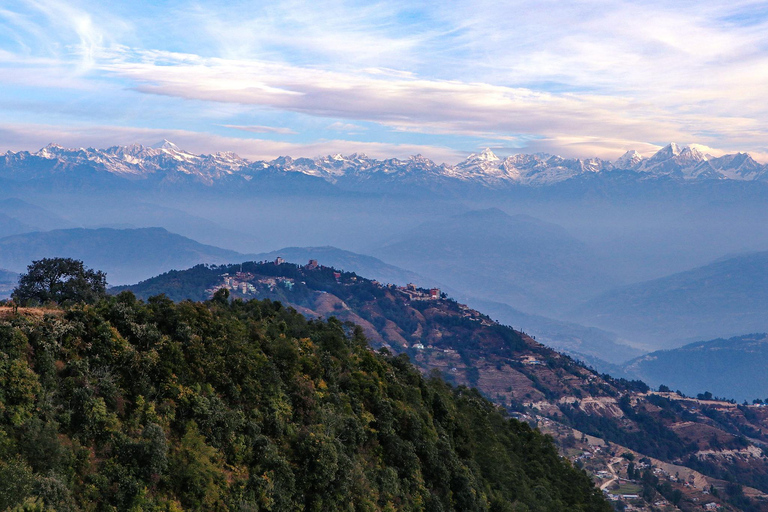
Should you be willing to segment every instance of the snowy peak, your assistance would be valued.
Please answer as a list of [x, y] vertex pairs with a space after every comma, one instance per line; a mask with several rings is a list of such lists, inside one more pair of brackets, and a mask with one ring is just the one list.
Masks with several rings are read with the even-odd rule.
[[649, 159], [647, 163], [651, 164], [668, 160], [673, 159], [679, 163], [696, 163], [707, 160], [707, 156], [702, 153], [694, 146], [686, 146], [682, 148], [673, 142], [662, 148]]
[[455, 165], [439, 164], [419, 154], [403, 160], [395, 158], [379, 160], [358, 152], [347, 156], [337, 154], [314, 158], [294, 158], [286, 156], [270, 161], [248, 161], [229, 151], [198, 155], [183, 150], [167, 139], [151, 147], [136, 144], [99, 149], [89, 148], [69, 149], [53, 143], [34, 153], [24, 152], [0, 154], [0, 177], [18, 180], [45, 178], [53, 173], [81, 173], [87, 170], [127, 179], [169, 183], [194, 182], [210, 185], [225, 180], [228, 184], [251, 180], [261, 174], [296, 173], [317, 178], [350, 190], [385, 191], [390, 187], [417, 185], [438, 188], [448, 185], [500, 188], [515, 186], [545, 186], [573, 179], [591, 179], [596, 176], [609, 175], [608, 171], [624, 171], [636, 173], [639, 180], [666, 178], [681, 180], [753, 180], [768, 181], [768, 165], [759, 164], [746, 153], [731, 154], [716, 158], [705, 154], [695, 145], [683, 147], [670, 143], [650, 158], [644, 158], [636, 151], [630, 150], [613, 162], [596, 158], [580, 159], [541, 154], [517, 154], [501, 159], [488, 148], [473, 154]]
[[501, 160], [492, 152], [490, 148], [486, 148], [478, 155], [472, 155], [468, 158], [470, 159], [474, 157], [477, 160], [482, 161], [493, 162]]
[[49, 144], [35, 153], [33, 155], [48, 159], [54, 159], [59, 157], [61, 153], [66, 151], [64, 147], [58, 144], [54, 143], [49, 143]]
[[649, 158], [648, 163], [651, 164], [668, 160], [673, 158], [679, 155], [681, 151], [679, 147], [676, 143], [672, 142], [658, 151], [653, 156]]
[[644, 159], [636, 150], [629, 150], [620, 157], [614, 162], [614, 167], [618, 169], [633, 169], [637, 167]]
[[669, 153], [673, 156], [677, 156], [681, 153], [681, 149], [680, 148], [676, 143], [672, 142], [671, 143], [661, 150], [662, 151], [668, 153]]
[[503, 181], [509, 180], [510, 176], [502, 162], [488, 147], [478, 154], [472, 153], [462, 162], [451, 168], [448, 172], [451, 177], [466, 181], [476, 181], [487, 185], [491, 185]]
[[179, 147], [175, 144], [167, 139], [162, 139], [164, 140], [151, 146], [151, 148], [156, 149], [163, 149], [175, 151], [180, 151]]
[[640, 165], [639, 170], [657, 176], [670, 176], [685, 179], [718, 179], [723, 177], [708, 163], [709, 157], [694, 146], [687, 146], [681, 149], [676, 143], [670, 143]]
[[678, 153], [678, 160], [682, 163], [686, 163], [693, 164], [704, 161], [709, 159], [696, 148], [688, 146]]

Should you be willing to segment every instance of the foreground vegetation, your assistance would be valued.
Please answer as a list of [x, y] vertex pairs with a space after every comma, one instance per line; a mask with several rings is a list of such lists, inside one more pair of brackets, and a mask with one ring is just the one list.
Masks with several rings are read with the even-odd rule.
[[42, 318], [13, 316], [0, 323], [0, 510], [17, 507], [64, 510], [375, 510], [610, 511], [586, 474], [559, 458], [550, 439], [505, 415], [473, 389], [451, 387], [437, 377], [425, 378], [404, 357], [371, 352], [360, 330], [336, 321], [311, 321], [272, 301], [229, 301], [223, 289], [210, 302], [173, 302], [160, 296], [141, 303], [129, 292]]

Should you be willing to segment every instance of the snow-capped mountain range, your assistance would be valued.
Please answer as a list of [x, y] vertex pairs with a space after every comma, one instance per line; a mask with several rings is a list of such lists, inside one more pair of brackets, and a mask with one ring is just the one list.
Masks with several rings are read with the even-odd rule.
[[438, 164], [420, 154], [405, 160], [393, 159], [377, 160], [361, 154], [327, 156], [313, 159], [282, 157], [269, 161], [248, 161], [231, 152], [220, 152], [209, 155], [197, 155], [183, 150], [167, 140], [150, 148], [138, 144], [100, 149], [87, 148], [69, 149], [53, 143], [36, 152], [8, 152], [0, 157], [0, 178], [12, 181], [27, 181], [71, 173], [103, 173], [131, 180], [152, 180], [170, 183], [188, 181], [209, 185], [222, 181], [250, 181], [259, 176], [272, 173], [296, 173], [319, 178], [333, 184], [352, 187], [388, 183], [417, 184], [463, 183], [495, 188], [518, 185], [544, 186], [594, 174], [625, 172], [641, 180], [664, 178], [680, 180], [753, 180], [768, 181], [768, 165], [759, 164], [746, 152], [716, 157], [701, 153], [695, 146], [682, 148], [672, 142], [649, 158], [645, 158], [635, 151], [629, 151], [616, 160], [564, 158], [545, 154], [519, 154], [500, 159], [489, 148], [454, 165]]

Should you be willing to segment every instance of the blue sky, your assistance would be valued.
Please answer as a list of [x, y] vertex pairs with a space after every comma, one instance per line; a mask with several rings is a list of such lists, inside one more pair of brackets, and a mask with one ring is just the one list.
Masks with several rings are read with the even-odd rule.
[[233, 151], [250, 158], [362, 152], [379, 157], [404, 157], [417, 152], [448, 163], [489, 145], [500, 154], [543, 151], [569, 156], [615, 158], [629, 148], [648, 154], [669, 141], [706, 146], [712, 154], [746, 150], [764, 162], [768, 158], [768, 7], [765, 2], [740, 1], [658, 2], [581, 1], [323, 2], [193, 2], [9, 0], [0, 4], [0, 150], [35, 150], [52, 141], [72, 147], [156, 142], [166, 138], [194, 152]]

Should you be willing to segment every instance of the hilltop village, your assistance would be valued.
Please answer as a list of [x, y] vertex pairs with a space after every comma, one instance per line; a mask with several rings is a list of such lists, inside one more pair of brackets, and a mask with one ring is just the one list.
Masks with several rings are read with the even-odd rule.
[[[210, 298], [220, 289], [227, 289], [237, 297], [248, 298], [254, 298], [264, 288], [274, 292], [279, 286], [291, 292], [296, 282], [294, 278], [280, 276], [272, 277], [262, 277], [250, 272], [239, 271], [232, 275], [225, 273], [221, 275], [222, 282], [206, 290]], [[374, 280], [372, 284], [379, 287], [397, 291], [412, 301], [433, 300], [447, 299], [447, 296], [438, 288], [427, 289], [418, 287], [414, 284], [410, 283], [405, 286], [399, 286], [391, 284], [382, 284]], [[333, 276], [337, 284], [352, 285], [359, 281], [356, 275], [346, 275], [342, 272], [333, 269]], [[305, 270], [315, 270], [321, 268], [330, 268], [319, 265], [317, 260], [311, 258], [306, 265], [299, 267]], [[259, 263], [262, 265], [271, 263], [278, 267], [288, 263], [281, 257], [277, 257], [273, 262], [264, 261]], [[306, 285], [302, 280], [301, 284]], [[468, 310], [467, 306], [462, 306]]]

